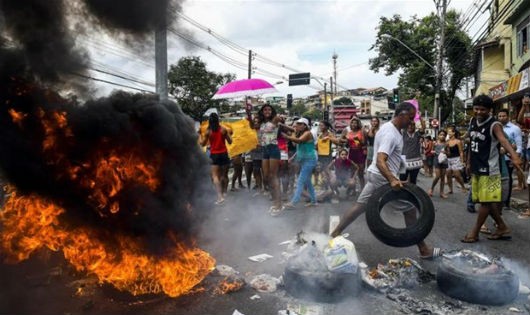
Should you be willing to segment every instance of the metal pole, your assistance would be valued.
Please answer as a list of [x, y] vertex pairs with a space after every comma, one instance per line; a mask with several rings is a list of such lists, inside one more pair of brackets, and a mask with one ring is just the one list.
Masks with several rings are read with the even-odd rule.
[[168, 99], [168, 95], [167, 60], [167, 33], [165, 21], [162, 21], [158, 27], [155, 32], [155, 65], [156, 87], [156, 93], [158, 94], [161, 101]]
[[327, 100], [327, 91], [326, 86], [327, 88], [327, 84], [325, 81], [324, 86], [324, 106], [325, 110], [329, 110]]
[[248, 63], [248, 79], [252, 78], [251, 77], [252, 71], [252, 50], [249, 50]]
[[[442, 5], [440, 19], [440, 39], [438, 45], [438, 51], [437, 62], [436, 75], [435, 98], [434, 111], [435, 115], [439, 115], [438, 110], [441, 105], [441, 94], [440, 94], [442, 86], [442, 78], [443, 72], [442, 74], [443, 58], [443, 48], [445, 37], [445, 18], [446, 14], [447, 0], [442, 0]], [[441, 124], [441, 116], [436, 117], [439, 119]]]

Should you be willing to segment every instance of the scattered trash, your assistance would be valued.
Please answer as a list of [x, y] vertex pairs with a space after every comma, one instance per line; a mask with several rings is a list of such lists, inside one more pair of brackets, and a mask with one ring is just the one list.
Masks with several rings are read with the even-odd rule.
[[398, 259], [390, 259], [386, 265], [378, 264], [377, 267], [369, 269], [361, 267], [361, 277], [364, 282], [373, 288], [382, 292], [384, 292], [391, 288], [410, 288], [414, 287], [420, 283], [426, 283], [434, 280], [435, 276], [431, 273], [423, 269], [415, 260], [408, 258], [400, 258]]
[[252, 279], [249, 284], [255, 289], [260, 292], [270, 292], [268, 293], [274, 292], [277, 290], [277, 286], [281, 283], [281, 280], [272, 276], [268, 274], [260, 274]]
[[340, 221], [340, 216], [330, 216], [329, 223], [329, 234], [331, 234], [335, 229], [338, 225]]
[[262, 262], [268, 259], [272, 258], [274, 257], [268, 254], [263, 253], [258, 255], [248, 257], [249, 260], [256, 262]]
[[235, 311], [231, 314], [234, 315], [244, 315], [244, 314], [240, 312], [236, 309], [237, 310], [233, 310]]
[[324, 313], [323, 307], [319, 305], [309, 304], [310, 305], [304, 304], [292, 304], [288, 303], [287, 308], [288, 313], [286, 314], [307, 315], [323, 315]]
[[328, 246], [324, 250], [324, 255], [327, 266], [329, 270], [333, 272], [352, 273], [356, 273], [358, 266], [358, 259], [354, 244], [350, 241], [346, 239], [342, 236], [339, 236], [329, 241]]
[[523, 311], [515, 307], [511, 307], [510, 306], [509, 311], [518, 313], [522, 313]]
[[291, 240], [289, 240], [279, 243], [279, 245], [287, 245], [291, 244]]
[[[321, 249], [319, 249], [315, 240], [302, 246], [297, 253], [289, 258], [283, 275], [286, 291], [294, 297], [305, 298], [320, 302], [335, 302], [347, 296], [352, 296], [357, 293], [360, 282], [358, 278], [358, 273], [333, 272], [329, 270], [327, 262]], [[338, 259], [337, 267], [345, 261]]]
[[234, 276], [239, 274], [239, 272], [227, 265], [218, 265], [217, 264], [216, 269], [221, 276]]
[[214, 291], [215, 294], [225, 294], [233, 292], [238, 291], [245, 285], [245, 281], [242, 277], [234, 276], [228, 276], [220, 282], [219, 285]]
[[261, 297], [260, 296], [256, 294], [256, 295], [251, 296], [250, 299], [253, 300], [260, 299]]

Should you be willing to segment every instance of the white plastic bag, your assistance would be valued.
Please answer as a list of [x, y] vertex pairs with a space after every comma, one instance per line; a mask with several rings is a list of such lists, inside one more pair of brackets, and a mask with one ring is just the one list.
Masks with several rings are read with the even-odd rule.
[[438, 163], [441, 164], [447, 163], [448, 159], [446, 154], [443, 152], [441, 152], [438, 156]]
[[342, 236], [338, 236], [331, 240], [330, 240], [328, 244], [324, 250], [324, 255], [327, 266], [329, 270], [333, 272], [346, 273], [356, 273], [358, 266], [358, 259], [355, 247], [353, 243]]

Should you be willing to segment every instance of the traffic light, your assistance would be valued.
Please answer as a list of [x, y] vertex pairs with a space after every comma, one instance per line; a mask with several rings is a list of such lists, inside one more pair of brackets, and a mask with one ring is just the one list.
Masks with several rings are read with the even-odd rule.
[[325, 121], [329, 121], [329, 112], [330, 111], [326, 110], [324, 111], [323, 112], [323, 120]]
[[399, 90], [400, 89], [396, 88], [394, 89], [393, 90], [393, 102], [394, 104], [398, 104], [400, 101], [399, 94]]
[[289, 110], [292, 106], [293, 100], [292, 94], [287, 94], [287, 107]]

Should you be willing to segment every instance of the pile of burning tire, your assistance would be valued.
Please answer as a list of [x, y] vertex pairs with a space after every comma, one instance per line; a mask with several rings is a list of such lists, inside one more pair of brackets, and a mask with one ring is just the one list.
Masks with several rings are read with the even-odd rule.
[[355, 265], [355, 269], [348, 272], [336, 272], [329, 270], [322, 252], [314, 244], [307, 244], [301, 249], [299, 253], [291, 257], [288, 261], [283, 275], [283, 279], [286, 292], [295, 297], [320, 302], [331, 303], [339, 301], [346, 297], [356, 296], [360, 290], [361, 284], [359, 269]]
[[519, 290], [519, 278], [499, 260], [489, 258], [486, 255], [468, 250], [454, 252], [445, 254], [439, 265], [436, 278], [438, 286], [442, 292], [454, 298], [476, 304], [493, 305], [503, 305], [511, 302], [517, 297]]

